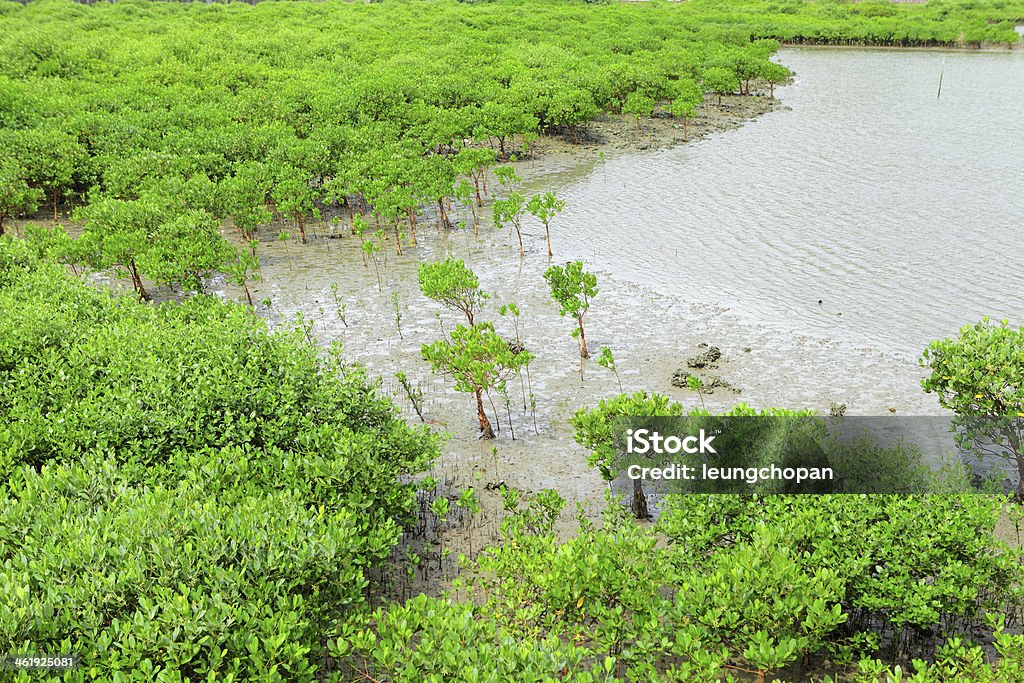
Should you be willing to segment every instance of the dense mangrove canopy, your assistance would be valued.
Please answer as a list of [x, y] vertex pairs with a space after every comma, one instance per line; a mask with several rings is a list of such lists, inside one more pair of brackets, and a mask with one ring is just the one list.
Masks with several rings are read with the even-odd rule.
[[311, 680], [317, 655], [311, 653], [326, 616], [362, 601], [367, 569], [387, 557], [415, 507], [415, 486], [408, 477], [426, 469], [437, 454], [437, 439], [423, 429], [410, 428], [362, 370], [320, 355], [301, 330], [272, 333], [243, 307], [199, 295], [181, 304], [145, 305], [91, 286], [48, 261], [36, 241], [0, 238], [0, 469], [0, 587], [0, 650], [5, 652], [76, 651], [87, 661], [72, 680], [111, 680], [114, 671], [131, 672], [132, 680], [229, 680], [240, 671], [276, 670], [279, 680]]
[[[436, 207], [441, 214], [452, 197], [468, 198], [465, 181], [479, 185], [482, 169], [516, 152], [544, 131], [570, 134], [602, 112], [648, 113], [658, 101], [672, 111], [692, 113], [694, 92], [750, 92], [751, 82], [777, 83], [788, 71], [769, 60], [781, 41], [897, 45], [969, 45], [1016, 42], [1012, 21], [1024, 16], [1023, 2], [933, 2], [920, 6], [861, 3], [697, 0], [693, 2], [592, 5], [541, 0], [469, 4], [453, 2], [197, 4], [121, 2], [92, 5], [47, 1], [0, 6], [0, 219], [29, 214], [45, 205], [78, 204], [101, 201], [101, 206], [79, 216], [91, 234], [76, 259], [96, 267], [118, 266], [135, 281], [189, 282], [238, 258], [217, 245], [216, 223], [229, 216], [247, 239], [276, 212], [295, 222], [305, 240], [304, 220], [334, 206], [371, 207], [379, 220], [414, 222], [419, 207]], [[151, 242], [172, 243], [182, 263], [155, 268], [143, 254]]]

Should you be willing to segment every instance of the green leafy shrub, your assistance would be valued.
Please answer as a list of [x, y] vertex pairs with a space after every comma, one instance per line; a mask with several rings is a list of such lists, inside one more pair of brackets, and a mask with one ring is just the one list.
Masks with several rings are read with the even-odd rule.
[[961, 681], [965, 683], [1018, 683], [1024, 670], [1024, 636], [1008, 632], [1004, 628], [1005, 620], [1001, 618], [993, 621], [993, 645], [998, 656], [993, 663], [984, 647], [953, 637], [937, 651], [934, 661], [913, 659], [911, 670], [901, 666], [891, 667], [876, 659], [863, 659], [858, 664], [858, 669], [854, 679], [855, 683], [876, 683], [892, 681], [905, 681], [909, 683], [944, 683], [948, 681]]
[[572, 317], [576, 325], [571, 335], [579, 341], [581, 360], [589, 357], [583, 321], [592, 300], [598, 293], [596, 276], [592, 273], [584, 271], [582, 261], [567, 262], [564, 266], [550, 266], [543, 275], [549, 286], [552, 298], [560, 307], [559, 315]]
[[1002, 506], [1001, 499], [975, 495], [894, 496], [874, 495], [740, 497], [710, 495], [706, 496], [669, 496], [659, 524], [668, 537], [684, 547], [694, 562], [755, 538], [767, 526], [782, 533], [789, 547], [799, 549], [798, 562], [807, 569], [828, 568], [838, 576], [843, 586], [840, 600], [855, 626], [880, 616], [899, 629], [908, 626], [927, 628], [956, 616], [966, 623], [979, 620], [988, 611], [1000, 612], [1005, 604], [1021, 599], [1019, 555], [994, 539], [994, 531]]
[[4, 238], [0, 240], [0, 568], [0, 650], [7, 652], [74, 652], [84, 663], [67, 680], [263, 680], [314, 681], [325, 651], [326, 635], [363, 599], [368, 583], [365, 570], [387, 559], [415, 505], [413, 475], [427, 468], [438, 448], [428, 430], [409, 427], [361, 369], [344, 364], [335, 354], [323, 358], [298, 329], [274, 334], [242, 307], [198, 296], [180, 305], [149, 306], [84, 285], [57, 266], [38, 262], [38, 245]]
[[987, 319], [961, 329], [956, 338], [933, 341], [924, 352], [920, 362], [932, 371], [921, 383], [926, 392], [935, 393], [940, 405], [956, 413], [955, 424], [959, 429], [957, 437], [961, 446], [981, 457], [1004, 459], [1015, 465], [1020, 480], [1018, 493], [1024, 492], [1024, 328], [1012, 329], [1005, 320], [995, 325]]

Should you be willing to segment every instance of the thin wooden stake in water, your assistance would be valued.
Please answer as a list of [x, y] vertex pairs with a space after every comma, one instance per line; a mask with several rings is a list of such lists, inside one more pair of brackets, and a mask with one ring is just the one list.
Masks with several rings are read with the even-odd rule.
[[940, 76], [938, 86], [937, 95], [937, 99], [939, 99], [941, 95], [941, 91], [946, 57], [944, 55], [942, 65], [940, 69]]

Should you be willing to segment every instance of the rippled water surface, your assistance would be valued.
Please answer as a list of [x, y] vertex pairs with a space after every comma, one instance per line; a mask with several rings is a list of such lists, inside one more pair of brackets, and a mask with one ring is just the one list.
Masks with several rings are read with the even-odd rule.
[[[559, 231], [558, 244], [562, 254], [587, 257], [604, 271], [684, 300], [726, 305], [748, 319], [785, 329], [916, 355], [930, 339], [947, 335], [984, 315], [1024, 322], [1024, 54], [821, 49], [785, 49], [779, 59], [798, 74], [794, 84], [779, 90], [787, 109], [770, 113], [739, 129], [694, 144], [658, 152], [631, 152], [612, 155], [595, 169], [556, 170], [531, 176], [536, 188], [554, 186], [572, 206]], [[941, 98], [936, 97], [942, 71]]]

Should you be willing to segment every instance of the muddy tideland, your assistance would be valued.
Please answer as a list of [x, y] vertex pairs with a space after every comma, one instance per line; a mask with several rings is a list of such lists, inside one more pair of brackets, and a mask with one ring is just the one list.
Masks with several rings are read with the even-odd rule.
[[[415, 246], [405, 243], [400, 257], [391, 236], [373, 260], [366, 260], [360, 240], [348, 234], [346, 221], [322, 221], [306, 246], [295, 240], [277, 240], [270, 229], [260, 248], [262, 281], [252, 289], [262, 314], [283, 325], [301, 315], [320, 344], [342, 343], [347, 360], [364, 365], [404, 409], [411, 422], [420, 420], [394, 374], [401, 370], [415, 391], [422, 391], [422, 418], [449, 436], [432, 476], [439, 480], [438, 494], [454, 497], [461, 488], [474, 487], [484, 507], [469, 525], [454, 517], [445, 529], [445, 544], [452, 552], [441, 562], [441, 547], [421, 542], [436, 537], [434, 529], [413, 529], [409, 540], [423, 558], [422, 571], [413, 583], [394, 582], [403, 591], [435, 590], [456, 573], [456, 554], [476, 552], [499, 536], [503, 486], [528, 493], [555, 488], [568, 502], [560, 530], [571, 534], [577, 503], [593, 518], [604, 507], [606, 485], [573, 438], [570, 419], [576, 411], [622, 391], [663, 392], [686, 406], [725, 410], [742, 401], [757, 407], [806, 407], [828, 412], [831, 402], [848, 404], [848, 414], [934, 413], [939, 407], [919, 389], [921, 370], [905, 355], [837, 340], [790, 333], [744, 320], [708, 293], [705, 301], [682, 300], [617, 278], [614, 273], [597, 270], [599, 292], [584, 320], [593, 357], [602, 345], [612, 348], [618, 376], [591, 360], [581, 363], [571, 319], [560, 317], [542, 274], [549, 265], [543, 228], [536, 221], [524, 223], [525, 256], [519, 257], [518, 242], [508, 228], [496, 229], [490, 219], [492, 201], [502, 190], [492, 178], [476, 232], [468, 207], [453, 207], [453, 219], [464, 227], [440, 230], [432, 212], [419, 216]], [[418, 288], [417, 265], [451, 256], [463, 259], [479, 276], [481, 287], [492, 295], [478, 319], [493, 320], [499, 332], [537, 355], [526, 376], [509, 384], [506, 397], [494, 393], [484, 405], [498, 433], [496, 440], [480, 440], [473, 394], [455, 392], [452, 379], [433, 374], [421, 355], [421, 345], [438, 339], [460, 322], [460, 316], [423, 297]], [[639, 134], [631, 117], [601, 119], [583, 132], [579, 146], [559, 137], [538, 140], [536, 157], [515, 163], [529, 193], [550, 189], [535, 185], [535, 179], [559, 169], [599, 174], [602, 161], [620, 148], [681, 144], [684, 134], [677, 120], [658, 116], [642, 121]], [[689, 126], [690, 141], [734, 127], [781, 104], [766, 98], [726, 97], [720, 107], [712, 101]], [[679, 369], [708, 345], [722, 350], [713, 367], [695, 370], [712, 390], [701, 395], [672, 383]], [[559, 252], [559, 239], [573, 226], [571, 205], [552, 224], [556, 265], [566, 260]], [[665, 254], [664, 268], [687, 278], [686, 254]], [[499, 314], [500, 305], [514, 302], [521, 311], [518, 323]]]

